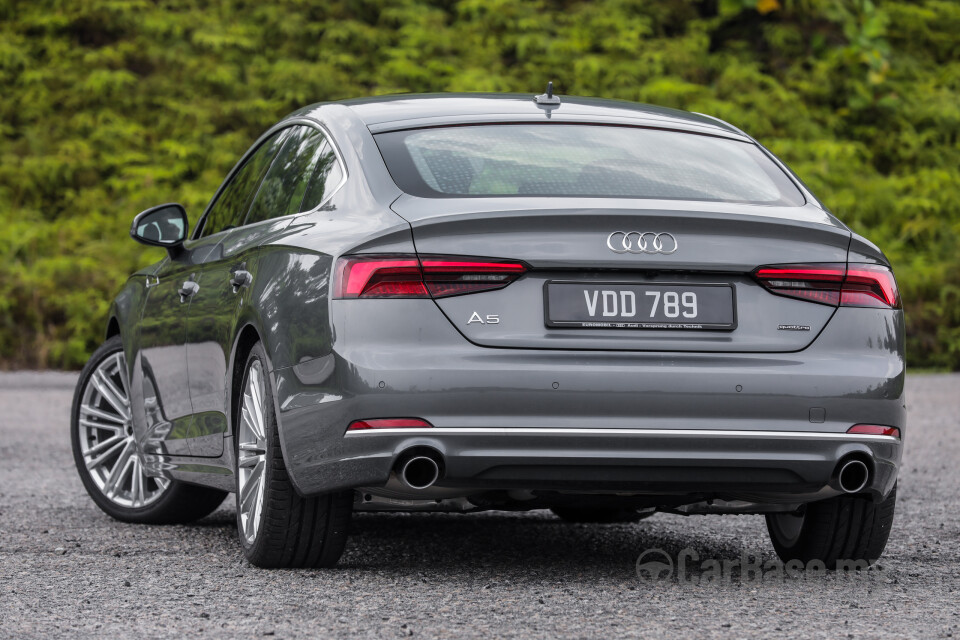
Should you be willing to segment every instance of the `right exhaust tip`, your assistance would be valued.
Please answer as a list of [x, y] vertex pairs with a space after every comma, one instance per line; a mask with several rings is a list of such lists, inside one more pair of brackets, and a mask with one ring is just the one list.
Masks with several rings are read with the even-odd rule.
[[853, 459], [841, 464], [837, 476], [840, 489], [848, 494], [857, 493], [863, 490], [866, 486], [869, 480], [869, 469], [863, 461], [857, 459]]
[[437, 461], [428, 456], [422, 455], [412, 457], [404, 463], [400, 470], [400, 476], [404, 483], [411, 488], [420, 490], [428, 488], [437, 482], [440, 476], [440, 467]]

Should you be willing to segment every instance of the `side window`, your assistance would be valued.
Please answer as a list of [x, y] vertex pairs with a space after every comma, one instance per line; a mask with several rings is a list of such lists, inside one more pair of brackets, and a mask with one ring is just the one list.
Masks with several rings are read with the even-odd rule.
[[315, 208], [338, 187], [344, 176], [343, 170], [331, 145], [327, 143], [318, 152], [313, 175], [300, 208], [301, 211], [308, 211]]
[[278, 132], [264, 142], [247, 160], [221, 193], [204, 219], [203, 226], [199, 237], [205, 237], [238, 226], [242, 224], [250, 201], [264, 172], [288, 135], [289, 129]]
[[294, 128], [263, 180], [244, 224], [249, 224], [296, 213], [300, 210], [300, 204], [318, 157], [317, 151], [322, 147], [325, 141], [322, 132], [307, 126], [300, 126]]

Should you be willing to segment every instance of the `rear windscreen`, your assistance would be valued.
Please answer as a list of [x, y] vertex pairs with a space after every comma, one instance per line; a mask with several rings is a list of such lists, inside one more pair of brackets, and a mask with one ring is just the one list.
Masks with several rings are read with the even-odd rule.
[[753, 143], [697, 134], [634, 127], [560, 124], [556, 123], [461, 126], [400, 131], [374, 136], [392, 176], [403, 191], [421, 197], [557, 196], [674, 199], [800, 206], [806, 200], [782, 170]]

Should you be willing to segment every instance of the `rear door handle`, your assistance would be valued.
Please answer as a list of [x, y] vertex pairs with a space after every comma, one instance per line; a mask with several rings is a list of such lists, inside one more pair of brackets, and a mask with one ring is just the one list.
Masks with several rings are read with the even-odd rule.
[[229, 282], [233, 288], [233, 293], [238, 293], [241, 288], [249, 287], [252, 282], [252, 275], [246, 269], [246, 263], [244, 262], [239, 265], [236, 270], [233, 271]]
[[193, 280], [193, 276], [191, 274], [191, 278], [183, 283], [182, 287], [178, 291], [180, 298], [180, 302], [184, 303], [199, 291], [199, 284]]

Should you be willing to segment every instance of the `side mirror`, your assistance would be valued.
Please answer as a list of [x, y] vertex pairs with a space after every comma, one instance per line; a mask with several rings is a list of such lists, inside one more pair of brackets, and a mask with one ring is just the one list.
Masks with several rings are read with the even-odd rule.
[[135, 217], [130, 230], [131, 237], [142, 244], [163, 247], [173, 256], [178, 253], [187, 236], [189, 226], [186, 211], [180, 204], [171, 203], [153, 207], [142, 212]]

